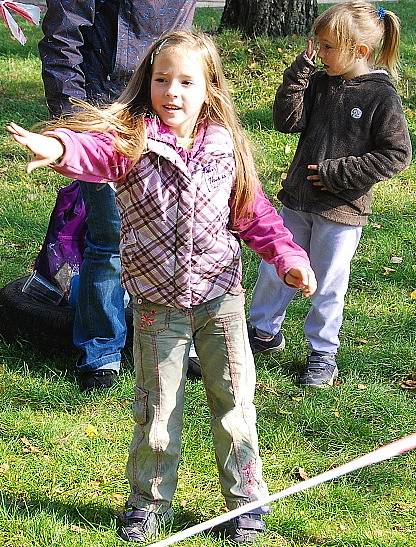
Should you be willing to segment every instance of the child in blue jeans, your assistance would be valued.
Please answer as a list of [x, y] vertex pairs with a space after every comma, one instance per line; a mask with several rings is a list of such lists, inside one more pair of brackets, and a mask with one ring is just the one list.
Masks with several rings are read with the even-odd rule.
[[[284, 73], [283, 82], [277, 91], [273, 112], [275, 127], [284, 133], [300, 133], [299, 143], [288, 174], [278, 195], [283, 204], [281, 213], [285, 225], [294, 235], [294, 240], [307, 251], [317, 278], [317, 290], [311, 300], [311, 309], [305, 321], [305, 333], [310, 349], [306, 367], [299, 380], [301, 386], [327, 387], [332, 385], [338, 374], [336, 355], [339, 345], [339, 332], [343, 318], [344, 297], [348, 287], [351, 263], [370, 210], [372, 186], [379, 181], [387, 179], [405, 168], [411, 160], [411, 144], [400, 100], [386, 71], [378, 67], [386, 67], [394, 75], [396, 71], [399, 41], [399, 21], [393, 13], [361, 0], [334, 5], [318, 17], [313, 29], [319, 45], [317, 54], [311, 39], [305, 52], [300, 54]], [[250, 342], [254, 353], [277, 352], [284, 349], [285, 342], [281, 329], [287, 307], [296, 292], [283, 284], [270, 266], [262, 260], [250, 310]], [[323, 70], [316, 70], [314, 61], [317, 55], [323, 65]]]
[[[79, 114], [51, 125], [54, 130], [38, 135], [12, 124], [8, 128], [17, 142], [29, 148], [35, 155], [27, 170], [48, 164], [65, 175], [94, 183], [114, 180], [121, 220], [122, 283], [134, 299], [134, 355], [136, 374], [134, 417], [136, 423], [127, 468], [131, 492], [119, 529], [121, 538], [141, 544], [157, 535], [163, 525], [172, 519], [172, 500], [176, 488], [183, 418], [184, 392], [188, 353], [193, 338], [199, 358], [209, 407], [221, 488], [228, 508], [233, 509], [263, 497], [268, 492], [262, 476], [256, 428], [256, 412], [253, 403], [255, 384], [255, 367], [249, 344], [244, 311], [244, 294], [241, 285], [241, 238], [271, 264], [285, 283], [312, 294], [317, 285], [305, 251], [292, 241], [292, 236], [260, 188], [248, 142], [239, 124], [226, 85], [218, 53], [208, 36], [191, 32], [174, 32], [166, 35], [152, 47], [118, 101], [104, 110], [85, 105]], [[238, 543], [251, 543], [265, 528], [261, 508], [232, 520], [228, 530], [231, 539]]]

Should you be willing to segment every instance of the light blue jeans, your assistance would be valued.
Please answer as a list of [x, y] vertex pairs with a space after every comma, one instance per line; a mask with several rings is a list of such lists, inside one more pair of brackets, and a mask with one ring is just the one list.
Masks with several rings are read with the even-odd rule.
[[122, 350], [126, 339], [126, 331], [124, 301], [124, 291], [120, 284], [120, 257], [119, 253], [120, 219], [115, 200], [115, 191], [107, 184], [96, 184], [80, 181], [82, 194], [87, 210], [87, 223], [86, 248], [81, 268], [74, 326], [74, 345], [82, 350], [83, 354], [78, 365], [82, 370], [109, 369], [119, 371]]
[[[311, 308], [305, 321], [305, 335], [311, 350], [321, 353], [335, 354], [339, 346], [339, 331], [342, 325], [345, 293], [348, 287], [350, 272], [350, 264], [358, 245], [363, 228], [334, 222], [315, 214], [296, 211], [283, 207], [281, 214], [285, 227], [292, 232], [295, 242], [307, 252], [317, 279], [317, 292], [310, 298]], [[274, 267], [262, 261], [260, 266], [250, 309], [250, 325], [273, 336], [280, 330], [289, 304], [297, 291], [284, 284], [277, 275]]]
[[134, 308], [134, 354], [136, 373], [136, 382], [133, 414], [136, 423], [127, 466], [127, 476], [131, 485], [130, 505], [137, 508], [163, 513], [170, 507], [177, 483], [177, 471], [180, 457], [181, 435], [183, 423], [184, 391], [189, 349], [193, 338], [200, 361], [203, 381], [211, 414], [211, 425], [222, 492], [229, 510], [267, 495], [267, 488], [263, 480], [256, 427], [256, 412], [253, 402], [255, 386], [255, 367], [249, 344], [245, 318], [243, 294], [236, 296], [227, 294], [211, 301], [188, 309], [181, 310], [151, 303], [145, 300], [137, 302]]

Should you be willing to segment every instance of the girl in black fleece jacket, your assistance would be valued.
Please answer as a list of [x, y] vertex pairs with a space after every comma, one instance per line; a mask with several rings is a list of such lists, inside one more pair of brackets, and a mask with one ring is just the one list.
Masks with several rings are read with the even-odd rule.
[[[319, 44], [316, 52], [313, 40], [309, 40], [307, 48], [284, 73], [283, 82], [277, 91], [273, 112], [275, 127], [286, 134], [300, 132], [300, 140], [288, 174], [278, 195], [283, 204], [282, 214], [286, 226], [294, 235], [295, 241], [307, 251], [318, 282], [318, 288], [311, 300], [311, 309], [305, 322], [305, 333], [310, 349], [305, 370], [300, 376], [300, 385], [322, 387], [332, 385], [338, 374], [336, 355], [339, 345], [339, 332], [343, 317], [344, 298], [348, 285], [351, 261], [360, 240], [362, 226], [366, 224], [370, 208], [372, 186], [379, 181], [388, 179], [408, 166], [411, 159], [411, 144], [400, 100], [384, 66], [394, 77], [397, 72], [399, 37], [399, 22], [394, 13], [366, 2], [352, 1], [332, 6], [316, 19], [313, 31]], [[262, 261], [250, 311], [251, 343], [254, 353], [281, 351], [286, 343], [280, 329], [287, 307], [295, 292], [284, 286], [269, 266]], [[324, 70], [316, 70], [314, 62], [317, 56], [322, 63]]]

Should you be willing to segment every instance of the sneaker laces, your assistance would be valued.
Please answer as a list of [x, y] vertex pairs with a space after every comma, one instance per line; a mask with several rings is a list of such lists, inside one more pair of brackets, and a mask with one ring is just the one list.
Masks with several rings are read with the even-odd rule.
[[310, 370], [318, 370], [318, 371], [327, 369], [329, 367], [335, 369], [336, 365], [335, 358], [333, 355], [329, 355], [316, 354], [312, 353], [308, 358], [307, 369]]

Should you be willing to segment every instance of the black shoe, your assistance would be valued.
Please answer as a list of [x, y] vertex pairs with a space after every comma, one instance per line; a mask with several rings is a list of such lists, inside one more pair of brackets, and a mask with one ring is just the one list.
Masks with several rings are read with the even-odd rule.
[[246, 513], [231, 520], [226, 529], [228, 539], [237, 544], [252, 543], [258, 539], [260, 534], [264, 533], [266, 529], [266, 524], [262, 519], [261, 515], [250, 513]]
[[188, 359], [188, 364], [187, 375], [188, 377], [193, 379], [198, 378], [202, 378], [200, 363], [199, 358], [196, 356], [189, 356]]
[[325, 388], [333, 386], [334, 383], [338, 376], [338, 370], [335, 357], [335, 354], [322, 354], [315, 352], [313, 352], [308, 356], [306, 368], [299, 377], [299, 386]]
[[85, 370], [78, 371], [78, 381], [79, 387], [81, 392], [89, 392], [98, 389], [106, 388], [110, 388], [114, 383], [117, 377], [117, 372], [113, 370], [107, 369], [95, 369], [97, 370], [90, 369]]
[[264, 340], [256, 335], [256, 329], [250, 325], [248, 325], [248, 330], [250, 346], [254, 355], [260, 353], [277, 353], [283, 351], [285, 347], [285, 340], [282, 332], [280, 331], [270, 340]]
[[172, 509], [168, 509], [165, 513], [161, 514], [156, 513], [145, 510], [141, 510], [133, 508], [128, 508], [119, 519], [119, 523], [117, 531], [119, 536], [124, 540], [144, 544], [157, 537], [163, 530], [173, 519], [173, 513]]

